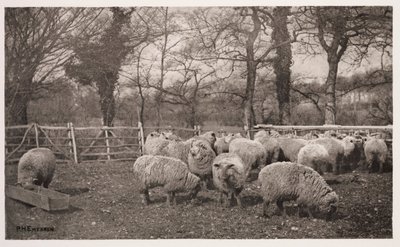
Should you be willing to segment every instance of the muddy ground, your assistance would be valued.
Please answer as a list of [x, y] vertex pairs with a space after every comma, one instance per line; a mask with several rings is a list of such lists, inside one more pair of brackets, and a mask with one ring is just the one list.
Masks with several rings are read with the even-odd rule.
[[[57, 165], [57, 171], [50, 188], [70, 195], [71, 205], [69, 210], [58, 212], [48, 212], [5, 197], [6, 221], [6, 239], [177, 239], [245, 239], [298, 238], [392, 238], [392, 173], [374, 174], [355, 172], [342, 175], [338, 177], [326, 176], [327, 180], [340, 197], [338, 212], [334, 220], [327, 222], [322, 219], [312, 219], [296, 216], [294, 207], [289, 203], [287, 207], [289, 216], [285, 218], [276, 214], [269, 218], [261, 217], [262, 199], [258, 194], [256, 181], [247, 184], [243, 194], [244, 210], [237, 207], [225, 208], [217, 203], [218, 194], [215, 190], [200, 191], [197, 201], [188, 201], [184, 193], [178, 197], [178, 206], [167, 208], [165, 196], [160, 189], [151, 190], [151, 198], [155, 201], [148, 206], [142, 206], [130, 169], [131, 163], [125, 163], [61, 164]], [[16, 165], [6, 165], [6, 184], [16, 183]], [[45, 227], [54, 229], [54, 231], [17, 231], [17, 226]]]

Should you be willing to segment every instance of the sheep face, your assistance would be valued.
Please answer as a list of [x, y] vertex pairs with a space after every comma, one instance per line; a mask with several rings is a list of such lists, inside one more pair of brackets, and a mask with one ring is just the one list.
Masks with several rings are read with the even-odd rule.
[[191, 142], [191, 147], [189, 151], [191, 156], [196, 160], [200, 160], [204, 158], [204, 153], [206, 153], [208, 149], [205, 143], [199, 140], [198, 140]]
[[21, 186], [25, 189], [32, 190], [34, 189], [34, 185], [40, 185], [40, 182], [38, 178], [37, 177], [35, 167], [31, 166], [24, 166], [18, 173], [18, 182], [17, 184]]
[[323, 197], [319, 205], [319, 211], [325, 215], [326, 215], [327, 220], [330, 220], [334, 214], [337, 210], [338, 198], [337, 194], [335, 192], [331, 192], [329, 193]]

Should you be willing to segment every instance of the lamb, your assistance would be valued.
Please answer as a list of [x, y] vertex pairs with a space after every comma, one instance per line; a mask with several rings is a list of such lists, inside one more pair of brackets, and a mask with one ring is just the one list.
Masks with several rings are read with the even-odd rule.
[[278, 160], [281, 161], [287, 161], [296, 162], [297, 160], [300, 149], [308, 143], [308, 141], [303, 139], [289, 138], [277, 138], [276, 140], [278, 141], [280, 149], [280, 152]]
[[318, 173], [311, 168], [305, 166], [300, 164], [288, 162], [278, 162], [269, 165], [262, 169], [259, 175], [259, 181], [261, 184], [261, 194], [264, 200], [263, 205], [263, 215], [268, 217], [267, 210], [270, 203], [276, 203], [282, 215], [286, 216], [286, 212], [282, 202], [295, 199], [300, 207], [306, 207], [310, 217], [313, 217], [311, 210], [315, 209], [319, 209], [320, 212], [326, 215], [327, 219], [330, 219], [337, 208], [338, 202], [338, 196]]
[[244, 138], [238, 138], [233, 140], [232, 140], [229, 146], [229, 153], [234, 153], [238, 155], [242, 160], [244, 164], [245, 176], [247, 178], [252, 168], [260, 168], [260, 169], [266, 165], [266, 158], [267, 158], [265, 149], [261, 143], [257, 141], [251, 140]]
[[254, 137], [254, 141], [259, 141], [264, 147], [266, 151], [266, 164], [277, 162], [279, 158], [280, 148], [279, 143], [276, 138], [272, 138], [267, 134], [265, 130], [264, 130], [257, 132]]
[[233, 198], [236, 198], [237, 204], [242, 208], [240, 193], [243, 189], [246, 178], [244, 171], [244, 164], [242, 160], [238, 155], [231, 153], [224, 153], [219, 155], [214, 159], [213, 164], [212, 170], [213, 180], [214, 186], [221, 192], [220, 197], [220, 202], [222, 205], [224, 194], [226, 198], [226, 205], [227, 207], [231, 205]]
[[175, 193], [180, 192], [189, 191], [192, 197], [195, 197], [200, 189], [200, 178], [190, 172], [185, 163], [178, 159], [170, 157], [162, 156], [145, 155], [138, 158], [133, 165], [133, 173], [135, 178], [138, 182], [139, 192], [141, 195], [143, 204], [148, 205], [150, 201], [149, 194], [149, 189], [160, 186], [163, 186], [164, 191], [167, 193], [167, 203], [170, 207], [172, 204], [176, 205], [176, 200]]
[[196, 139], [198, 138], [203, 139], [208, 141], [213, 149], [214, 149], [214, 145], [216, 141], [216, 135], [214, 131], [209, 131], [207, 132], [206, 132], [198, 136], [199, 137], [193, 137]]
[[323, 174], [323, 170], [322, 167], [327, 165], [329, 160], [329, 155], [327, 151], [322, 145], [316, 144], [308, 144], [301, 148], [298, 154], [298, 158], [297, 161], [298, 163], [312, 168], [316, 171], [321, 175]]
[[333, 173], [337, 175], [338, 174], [340, 173], [343, 162], [344, 152], [344, 148], [343, 143], [339, 140], [335, 138], [329, 137], [325, 137], [316, 139], [310, 141], [310, 143], [315, 144], [319, 144], [325, 147], [325, 148], [328, 152], [329, 156], [328, 165], [331, 166], [327, 168], [332, 168]]
[[368, 170], [370, 172], [376, 171], [376, 167], [379, 167], [379, 173], [383, 173], [383, 167], [387, 156], [388, 150], [387, 146], [384, 140], [382, 139], [372, 138], [368, 138], [364, 145], [364, 151], [366, 159]]
[[42, 185], [47, 189], [52, 180], [54, 175], [56, 163], [56, 157], [50, 149], [46, 148], [34, 148], [25, 153], [20, 159], [18, 165], [18, 175], [17, 184], [21, 185], [25, 189], [33, 190], [35, 185], [41, 186]]

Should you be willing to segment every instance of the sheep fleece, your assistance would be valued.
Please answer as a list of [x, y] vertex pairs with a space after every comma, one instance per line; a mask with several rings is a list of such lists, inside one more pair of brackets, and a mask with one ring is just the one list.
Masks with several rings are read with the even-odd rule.
[[25, 153], [19, 160], [18, 169], [18, 182], [23, 186], [32, 185], [34, 178], [38, 180], [34, 183], [37, 185], [42, 185], [47, 188], [51, 181], [54, 175], [55, 168], [56, 162], [56, 157], [50, 149], [44, 148], [34, 148]]
[[244, 138], [238, 138], [233, 140], [232, 140], [229, 146], [229, 153], [234, 153], [238, 155], [243, 161], [245, 166], [245, 173], [247, 177], [252, 168], [262, 167], [266, 165], [266, 161], [267, 157], [265, 148], [263, 146], [260, 142], [251, 140]]
[[387, 145], [383, 139], [379, 139], [371, 138], [365, 142], [364, 151], [366, 159], [368, 166], [369, 169], [372, 169], [372, 166], [375, 161], [379, 166], [379, 172], [383, 172], [383, 167], [388, 151]]
[[279, 200], [285, 201], [292, 200], [297, 200], [299, 205], [304, 205], [308, 207], [317, 207], [324, 212], [328, 211], [329, 205], [338, 203], [338, 196], [317, 172], [310, 168], [299, 164], [288, 162], [278, 162], [269, 165], [262, 169], [259, 175], [259, 180], [261, 184], [261, 193], [265, 201], [270, 202], [275, 202]]
[[[212, 175], [213, 173], [213, 182], [216, 188], [221, 191], [226, 193], [233, 192], [238, 189], [242, 189], [244, 185], [246, 178], [244, 172], [244, 166], [243, 162], [239, 156], [235, 154], [229, 153], [224, 153], [217, 156], [213, 162]], [[227, 177], [228, 181], [224, 180], [223, 181], [223, 177]], [[224, 172], [227, 174], [222, 174]]]
[[133, 172], [134, 176], [139, 182], [141, 191], [159, 186], [163, 186], [166, 192], [176, 192], [189, 191], [195, 188], [199, 183], [199, 178], [188, 170], [187, 165], [180, 160], [175, 158], [162, 156], [145, 155], [138, 158], [133, 165]]
[[329, 159], [329, 155], [327, 151], [322, 145], [316, 144], [308, 144], [303, 147], [300, 150], [298, 154], [298, 163], [312, 168], [318, 172], [318, 173], [322, 174], [322, 166], [326, 165], [328, 163]]
[[200, 139], [196, 139], [191, 142], [191, 144], [190, 149], [188, 157], [188, 166], [190, 171], [195, 174], [200, 176], [211, 175], [212, 171], [212, 163], [216, 156], [211, 146], [207, 141]]

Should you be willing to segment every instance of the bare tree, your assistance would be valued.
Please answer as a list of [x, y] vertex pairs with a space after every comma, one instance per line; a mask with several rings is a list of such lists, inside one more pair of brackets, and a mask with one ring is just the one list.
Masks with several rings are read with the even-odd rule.
[[69, 38], [72, 33], [79, 35], [83, 33], [91, 32], [91, 23], [97, 16], [99, 10], [93, 11], [80, 8], [5, 8], [5, 67], [6, 123], [8, 125], [28, 124], [28, 119], [27, 114], [29, 101], [39, 92], [44, 92], [53, 86], [51, 82], [58, 76], [62, 75], [62, 67], [70, 57], [71, 53], [69, 49]]
[[[336, 82], [339, 62], [343, 60], [345, 53], [353, 65], [360, 65], [363, 60], [368, 56], [368, 49], [375, 44], [382, 42], [382, 35], [391, 35], [391, 8], [385, 7], [305, 7], [303, 12], [309, 24], [315, 27], [316, 32], [310, 31], [305, 36], [310, 36], [316, 39], [326, 53], [329, 67], [326, 82], [326, 88], [325, 95], [326, 99], [325, 112], [325, 124], [336, 124]], [[301, 26], [306, 24], [300, 20], [298, 23]]]

